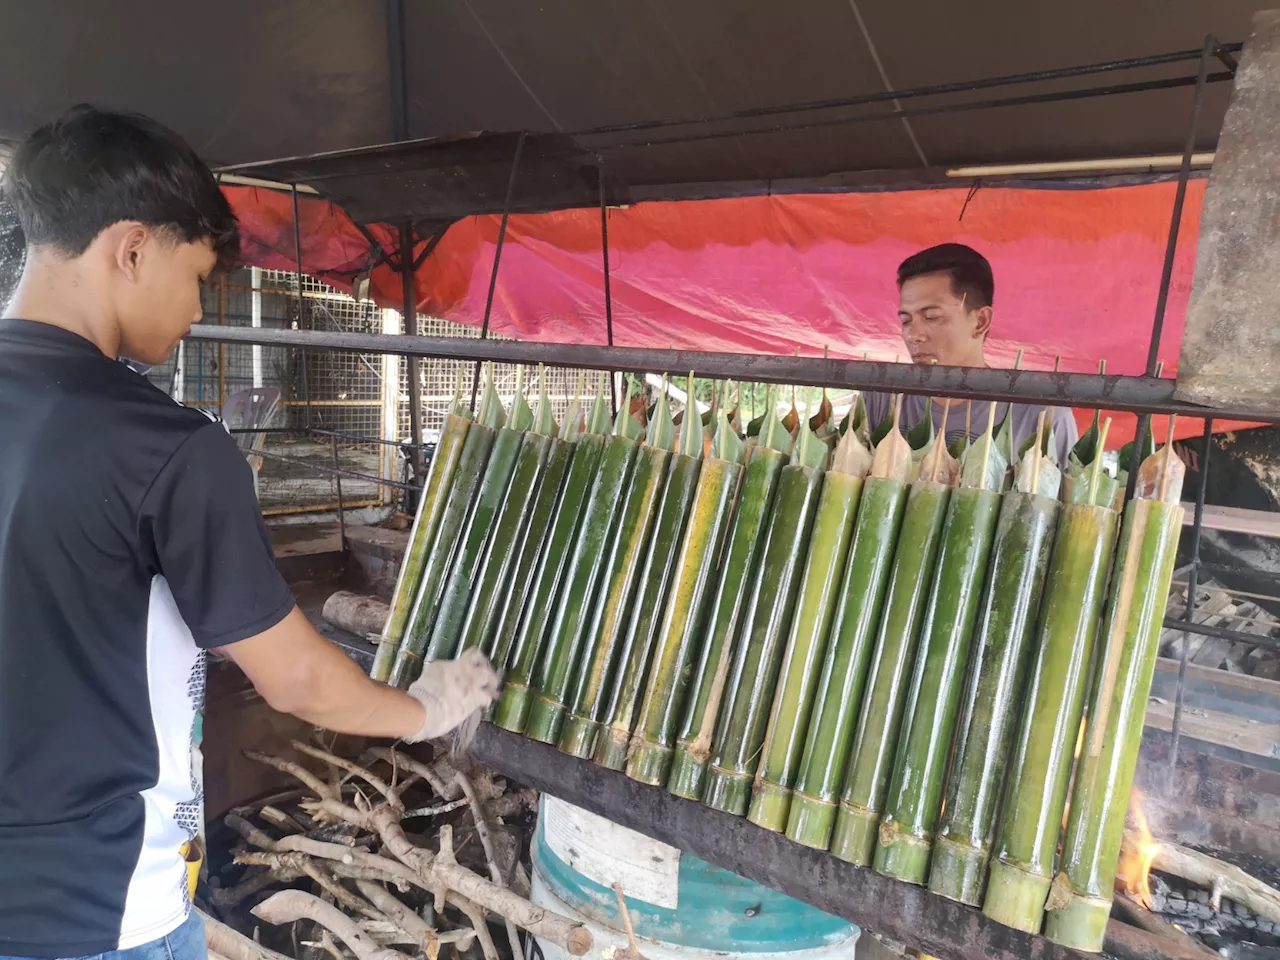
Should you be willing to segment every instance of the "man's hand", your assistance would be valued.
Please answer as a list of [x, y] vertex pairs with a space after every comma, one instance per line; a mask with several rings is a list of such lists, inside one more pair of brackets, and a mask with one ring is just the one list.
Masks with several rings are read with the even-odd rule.
[[414, 742], [440, 737], [454, 730], [472, 714], [487, 707], [496, 697], [500, 688], [500, 678], [479, 650], [469, 649], [456, 660], [435, 661], [425, 664], [421, 676], [408, 689], [408, 694], [422, 704], [425, 711], [425, 718], [418, 732], [404, 739]]

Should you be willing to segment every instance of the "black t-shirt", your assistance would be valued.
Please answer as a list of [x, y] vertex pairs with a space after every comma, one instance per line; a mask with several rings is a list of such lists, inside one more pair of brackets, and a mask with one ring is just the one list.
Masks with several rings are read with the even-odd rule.
[[191, 766], [191, 733], [204, 697], [204, 650], [251, 637], [284, 619], [294, 601], [275, 565], [246, 461], [221, 423], [178, 404], [122, 363], [106, 358], [87, 340], [52, 325], [0, 319], [0, 956], [75, 957], [137, 946], [173, 932], [190, 910], [180, 846], [195, 834], [202, 815], [203, 794]]

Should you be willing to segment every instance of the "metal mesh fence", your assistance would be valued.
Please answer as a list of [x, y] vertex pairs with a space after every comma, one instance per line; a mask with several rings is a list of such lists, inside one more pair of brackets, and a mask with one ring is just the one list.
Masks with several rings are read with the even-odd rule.
[[[339, 505], [339, 483], [344, 507], [398, 501], [399, 491], [376, 480], [334, 475], [333, 468], [367, 477], [406, 481], [404, 445], [410, 438], [408, 364], [399, 356], [192, 341], [183, 343], [166, 363], [147, 372], [154, 383], [183, 403], [223, 413], [232, 427], [265, 427], [259, 476], [259, 499], [267, 515], [332, 510]], [[203, 293], [204, 323], [246, 327], [313, 329], [344, 332], [398, 333], [402, 329], [400, 314], [357, 300], [304, 275], [300, 299], [294, 272], [242, 269], [210, 281]], [[469, 399], [476, 364], [469, 362], [423, 358], [420, 362], [424, 444], [435, 441], [461, 377], [463, 400]], [[239, 393], [278, 389], [280, 402], [267, 423], [238, 423], [226, 414]], [[547, 386], [557, 418], [562, 415], [578, 385], [578, 370], [546, 370]], [[419, 314], [415, 332], [427, 336], [478, 339], [479, 329]], [[495, 367], [495, 383], [507, 407], [515, 392], [516, 366], [501, 364]], [[524, 385], [531, 404], [539, 389], [538, 370], [528, 370]], [[599, 374], [585, 371], [586, 392], [593, 392]]]

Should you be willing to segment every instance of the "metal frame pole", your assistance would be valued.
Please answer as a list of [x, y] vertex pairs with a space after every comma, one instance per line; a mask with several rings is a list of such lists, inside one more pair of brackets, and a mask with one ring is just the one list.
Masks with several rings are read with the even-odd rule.
[[[1213, 418], [1205, 418], [1200, 454], [1197, 490], [1190, 546], [1191, 555], [1188, 576], [1187, 597], [1183, 620], [1188, 623], [1193, 621], [1199, 577], [1200, 549], [1212, 439]], [[1169, 751], [1169, 766], [1171, 770], [1176, 768], [1185, 696], [1185, 684], [1189, 658], [1190, 635], [1184, 631], [1176, 690]]]
[[[610, 267], [604, 163], [602, 156], [597, 154], [597, 166], [602, 245], [603, 281], [605, 305], [606, 337], [607, 346], [613, 347], [614, 343]], [[612, 414], [616, 417], [617, 407], [616, 371], [610, 370], [610, 397]]]
[[[411, 222], [404, 222], [399, 227], [399, 264], [402, 283], [402, 336], [417, 336], [417, 304], [413, 263], [414, 232]], [[408, 356], [407, 368], [409, 389], [408, 394], [410, 429], [410, 440], [413, 445], [412, 460], [415, 478], [423, 477], [424, 463], [422, 448], [422, 390], [420, 361], [418, 357]]]
[[347, 541], [344, 502], [342, 486], [342, 473], [338, 455], [337, 436], [333, 434], [330, 438], [335, 483], [337, 496], [341, 549], [345, 553], [347, 549]]
[[[496, 244], [495, 252], [480, 335], [480, 340], [486, 340], [488, 336], [492, 307], [500, 264], [520, 161], [527, 133], [521, 132], [518, 138], [509, 176], [505, 201]], [[474, 372], [470, 403], [471, 412], [475, 412], [481, 369], [481, 362], [477, 360]]]
[[[1199, 115], [1209, 72], [1209, 65], [1220, 45], [1215, 37], [1211, 34], [1206, 36], [1202, 50], [1172, 211], [1145, 372], [1145, 377], [1154, 377], [1156, 373], [1183, 212], [1195, 146]], [[1135, 489], [1139, 461], [1151, 427], [1149, 414], [1139, 417], [1136, 429], [1125, 498], [1131, 500]]]
[[[292, 199], [292, 210], [296, 264], [296, 278], [298, 298], [298, 321], [299, 329], [307, 329], [305, 299], [303, 293], [303, 259], [301, 241], [299, 204], [297, 186], [295, 182], [291, 185]], [[301, 384], [305, 406], [305, 424], [308, 429], [313, 424], [306, 349], [299, 352]]]

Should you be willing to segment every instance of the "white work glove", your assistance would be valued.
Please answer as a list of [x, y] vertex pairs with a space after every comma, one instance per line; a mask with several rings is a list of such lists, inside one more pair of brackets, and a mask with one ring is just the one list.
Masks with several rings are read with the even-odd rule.
[[407, 693], [423, 705], [425, 712], [424, 722], [417, 732], [404, 739], [414, 743], [443, 736], [463, 724], [472, 714], [483, 710], [498, 696], [501, 680], [480, 650], [469, 649], [455, 660], [443, 660], [426, 663], [419, 678], [408, 688]]

